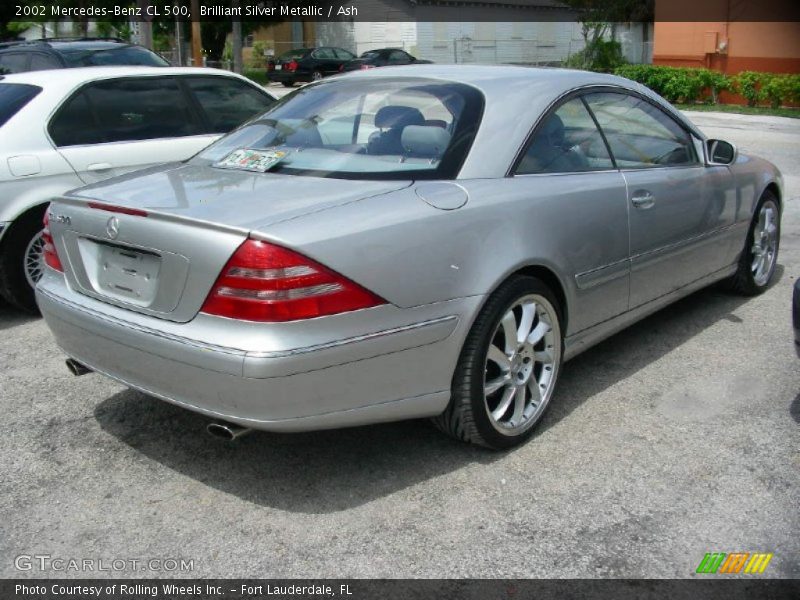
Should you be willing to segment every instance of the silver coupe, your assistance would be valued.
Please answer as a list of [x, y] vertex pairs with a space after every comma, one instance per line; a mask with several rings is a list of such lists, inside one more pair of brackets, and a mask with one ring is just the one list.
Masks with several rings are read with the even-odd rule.
[[45, 274], [37, 287], [37, 303], [75, 374], [96, 371], [150, 395], [212, 417], [211, 431], [232, 439], [250, 430], [299, 431], [426, 417], [455, 438], [494, 448], [510, 447], [530, 435], [554, 395], [562, 363], [629, 324], [698, 289], [723, 279], [738, 293], [759, 294], [769, 285], [778, 256], [783, 179], [771, 163], [741, 154], [729, 142], [707, 139], [688, 119], [647, 88], [619, 77], [566, 70], [426, 65], [364, 71], [303, 87], [186, 162], [156, 167], [85, 187], [53, 200], [46, 217]]

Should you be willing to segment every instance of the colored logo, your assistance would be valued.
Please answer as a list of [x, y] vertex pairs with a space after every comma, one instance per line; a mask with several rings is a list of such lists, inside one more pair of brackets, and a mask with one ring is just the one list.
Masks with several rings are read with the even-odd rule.
[[773, 557], [772, 553], [741, 553], [706, 553], [696, 570], [696, 573], [703, 574], [737, 574], [741, 573], [750, 574], [762, 574]]

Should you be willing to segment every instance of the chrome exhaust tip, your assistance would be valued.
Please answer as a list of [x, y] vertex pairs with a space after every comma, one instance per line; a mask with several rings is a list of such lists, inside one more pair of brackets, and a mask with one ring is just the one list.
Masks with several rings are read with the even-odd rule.
[[91, 369], [71, 358], [70, 358], [65, 361], [65, 363], [68, 369], [74, 376], [79, 376], [87, 374], [93, 372]]
[[223, 422], [211, 422], [206, 429], [211, 436], [228, 441], [233, 441], [246, 435], [252, 433], [252, 429], [234, 424]]

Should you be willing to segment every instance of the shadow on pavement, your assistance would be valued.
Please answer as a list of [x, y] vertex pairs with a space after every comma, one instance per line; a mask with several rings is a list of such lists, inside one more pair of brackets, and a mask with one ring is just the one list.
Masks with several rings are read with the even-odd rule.
[[[293, 434], [257, 432], [230, 444], [213, 439], [203, 431], [210, 419], [128, 389], [104, 400], [95, 410], [95, 417], [103, 429], [142, 454], [182, 474], [250, 502], [289, 511], [318, 514], [339, 511], [359, 505], [475, 463], [488, 465], [504, 455], [450, 440], [422, 420], [340, 430]], [[732, 313], [749, 299], [729, 294], [714, 287], [691, 295], [596, 346], [565, 365], [560, 386], [538, 434], [557, 424], [586, 401], [671, 351], [720, 320], [741, 321]]]
[[40, 315], [33, 315], [17, 309], [13, 307], [0, 298], [0, 330], [3, 330], [39, 319]]

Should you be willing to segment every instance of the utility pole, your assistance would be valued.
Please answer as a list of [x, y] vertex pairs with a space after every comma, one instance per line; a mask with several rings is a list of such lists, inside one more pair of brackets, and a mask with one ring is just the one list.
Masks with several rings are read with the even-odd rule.
[[[144, 16], [140, 24], [140, 37], [139, 44], [153, 51], [152, 17]], [[141, 10], [141, 15], [147, 15], [147, 9], [150, 4], [150, 0], [137, 0], [137, 5]]]
[[[243, 70], [242, 41], [242, 25], [240, 16], [234, 16], [232, 23], [232, 43], [233, 65], [233, 71], [238, 74], [241, 74]], [[240, 4], [239, 0], [232, 0], [232, 8], [240, 8]]]
[[201, 26], [199, 20], [200, 9], [199, 6], [199, 0], [191, 0], [191, 13], [192, 17], [191, 24], [191, 38], [192, 48], [193, 66], [203, 67], [201, 31]]

